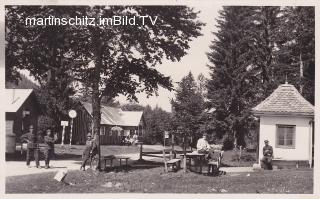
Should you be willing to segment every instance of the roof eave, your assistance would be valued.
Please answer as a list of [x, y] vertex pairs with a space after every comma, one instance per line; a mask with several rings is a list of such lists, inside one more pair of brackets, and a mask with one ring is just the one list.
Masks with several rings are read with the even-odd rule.
[[312, 118], [314, 117], [314, 113], [300, 112], [277, 112], [265, 111], [261, 111], [253, 110], [252, 113], [256, 116], [286, 116], [301, 117], [301, 116], [306, 117]]

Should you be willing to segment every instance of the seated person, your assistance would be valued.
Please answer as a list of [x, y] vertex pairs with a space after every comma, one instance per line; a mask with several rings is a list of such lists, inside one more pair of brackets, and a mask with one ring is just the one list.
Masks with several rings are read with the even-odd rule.
[[138, 134], [137, 136], [136, 132], [130, 140], [131, 144], [133, 145], [137, 144], [138, 140]]
[[205, 132], [202, 137], [203, 138], [200, 138], [197, 142], [197, 149], [198, 153], [207, 154], [207, 160], [213, 159], [214, 157], [214, 151], [209, 144], [207, 140], [207, 135]]
[[125, 145], [130, 145], [131, 144], [130, 137], [129, 135], [125, 137], [124, 142]]
[[262, 157], [261, 161], [263, 165], [261, 165], [263, 169], [264, 168], [270, 170], [272, 170], [272, 164], [273, 154], [273, 150], [272, 146], [269, 145], [269, 141], [267, 140], [264, 141], [265, 145], [263, 148], [263, 159]]

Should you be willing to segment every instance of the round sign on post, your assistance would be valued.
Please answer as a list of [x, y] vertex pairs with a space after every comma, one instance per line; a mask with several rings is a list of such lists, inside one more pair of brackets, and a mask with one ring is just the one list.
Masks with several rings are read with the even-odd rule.
[[75, 118], [77, 116], [77, 112], [74, 110], [70, 110], [69, 113], [68, 113], [70, 118]]
[[68, 112], [70, 119], [71, 117], [70, 132], [70, 147], [72, 143], [72, 138], [73, 124], [73, 118], [74, 118], [77, 116], [77, 112], [74, 110], [70, 110], [69, 113]]

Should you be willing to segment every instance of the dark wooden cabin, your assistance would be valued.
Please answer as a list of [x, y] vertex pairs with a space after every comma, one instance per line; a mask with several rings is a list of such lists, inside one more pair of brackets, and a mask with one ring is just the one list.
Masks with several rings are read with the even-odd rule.
[[[14, 142], [9, 139], [5, 145], [12, 145], [20, 142], [20, 136], [25, 133], [26, 133], [30, 125], [34, 125], [34, 130], [37, 132], [38, 117], [40, 113], [38, 106], [39, 106], [37, 102], [36, 97], [32, 89], [5, 89], [6, 102], [4, 107], [5, 111], [6, 129], [6, 138], [10, 137], [15, 138]], [[10, 146], [6, 146], [6, 149], [11, 147]]]

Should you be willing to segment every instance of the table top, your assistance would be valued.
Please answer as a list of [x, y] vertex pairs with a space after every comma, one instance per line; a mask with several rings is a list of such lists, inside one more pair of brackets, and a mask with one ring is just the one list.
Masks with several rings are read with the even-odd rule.
[[130, 159], [130, 157], [124, 156], [117, 156], [114, 158], [121, 159]]
[[[205, 156], [205, 154], [193, 153], [187, 153], [186, 156], [189, 157], [201, 157]], [[179, 155], [182, 156], [184, 156], [184, 154]]]
[[205, 156], [205, 154], [199, 153], [187, 153], [186, 156]]
[[107, 156], [103, 156], [102, 159], [114, 159], [116, 157], [113, 155], [109, 155]]

